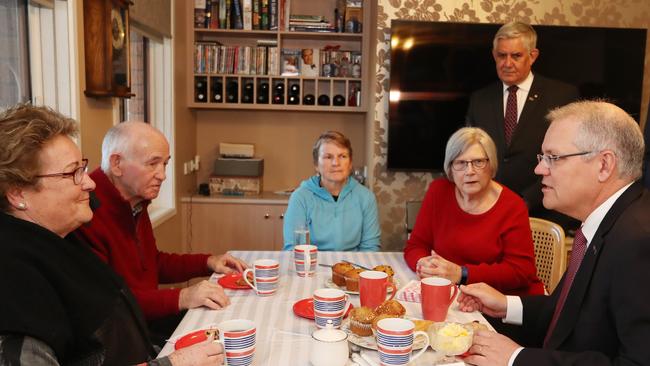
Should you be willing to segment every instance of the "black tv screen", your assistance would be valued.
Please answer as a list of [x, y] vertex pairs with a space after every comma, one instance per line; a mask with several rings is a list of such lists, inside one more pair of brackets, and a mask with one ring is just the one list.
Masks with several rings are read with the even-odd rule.
[[[391, 26], [391, 48], [388, 147], [387, 165], [390, 170], [442, 171], [445, 146], [449, 136], [464, 124], [470, 93], [498, 80], [491, 51], [493, 36], [501, 25], [485, 24], [393, 20]], [[606, 98], [624, 109], [639, 121], [646, 40], [646, 29], [549, 26], [534, 25], [538, 38], [537, 47], [541, 52], [533, 67], [533, 72], [576, 85], [583, 99], [599, 97]], [[404, 47], [405, 42], [411, 42], [411, 47]]]

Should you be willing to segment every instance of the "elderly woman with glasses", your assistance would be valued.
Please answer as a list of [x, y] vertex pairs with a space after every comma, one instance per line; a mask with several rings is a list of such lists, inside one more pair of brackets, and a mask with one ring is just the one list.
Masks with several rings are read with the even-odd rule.
[[446, 177], [434, 180], [428, 189], [417, 217], [415, 225], [404, 250], [404, 257], [410, 268], [417, 272], [420, 278], [433, 276], [444, 277], [457, 284], [484, 282], [507, 294], [519, 295], [526, 294], [544, 294], [544, 286], [536, 274], [533, 243], [526, 205], [522, 199], [512, 191], [493, 180], [497, 170], [496, 145], [483, 129], [466, 127], [456, 131], [450, 138], [446, 147], [444, 166]]
[[142, 362], [159, 365], [220, 364], [223, 359], [222, 347], [209, 341], [176, 352], [165, 358], [154, 360], [156, 353], [149, 339], [141, 311], [125, 283], [87, 247], [67, 234], [91, 220], [93, 214], [89, 206], [89, 195], [96, 185], [86, 173], [88, 164], [72, 138], [78, 134], [77, 123], [48, 108], [20, 105], [0, 112], [0, 238], [0, 294], [0, 364], [59, 365], [127, 365]]

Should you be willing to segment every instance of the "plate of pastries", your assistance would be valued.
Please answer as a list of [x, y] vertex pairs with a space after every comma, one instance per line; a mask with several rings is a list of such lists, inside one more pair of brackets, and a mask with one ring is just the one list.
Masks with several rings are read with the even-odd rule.
[[[361, 271], [362, 273], [366, 269], [359, 268], [347, 262], [340, 262], [332, 265], [332, 274], [331, 278], [328, 278], [326, 282], [326, 287], [340, 289], [350, 294], [359, 294], [359, 279]], [[372, 268], [372, 270], [387, 273], [389, 281], [392, 281], [396, 288], [400, 286], [397, 280], [394, 276], [395, 273], [391, 266], [387, 265], [379, 265]], [[388, 288], [388, 292], [392, 292], [392, 288]]]
[[[348, 333], [348, 340], [352, 343], [358, 346], [370, 349], [377, 350], [377, 344], [375, 338], [375, 333], [378, 321], [387, 318], [405, 318], [406, 309], [398, 300], [387, 300], [374, 309], [366, 307], [360, 307], [352, 309], [348, 318], [343, 320], [341, 328]], [[427, 331], [428, 328], [433, 322], [425, 320], [412, 319], [408, 318], [415, 323], [415, 330]], [[424, 337], [419, 337], [414, 338], [413, 349], [422, 349], [426, 344]]]

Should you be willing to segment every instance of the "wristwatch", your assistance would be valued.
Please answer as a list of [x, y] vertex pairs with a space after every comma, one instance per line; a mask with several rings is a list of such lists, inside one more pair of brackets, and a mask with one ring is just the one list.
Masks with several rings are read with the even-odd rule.
[[468, 274], [468, 270], [466, 266], [461, 266], [461, 278], [459, 284], [461, 285], [465, 285], [467, 282]]

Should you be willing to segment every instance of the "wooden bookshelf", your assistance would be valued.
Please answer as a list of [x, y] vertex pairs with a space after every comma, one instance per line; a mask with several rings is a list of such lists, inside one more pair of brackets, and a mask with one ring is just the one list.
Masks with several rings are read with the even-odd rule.
[[[362, 113], [368, 110], [368, 93], [372, 79], [369, 61], [370, 57], [369, 27], [371, 16], [370, 11], [371, 7], [369, 3], [361, 9], [363, 27], [359, 33], [300, 32], [287, 30], [283, 24], [279, 24], [278, 30], [254, 30], [195, 28], [188, 35], [191, 46], [187, 61], [188, 75], [188, 93], [187, 100], [189, 108], [202, 109], [232, 109], [341, 112]], [[273, 60], [280, 70], [278, 74], [251, 75], [244, 72], [230, 73], [222, 73], [205, 67], [199, 73], [195, 66], [196, 60], [196, 44], [216, 44], [227, 47], [245, 46], [257, 48], [259, 40], [277, 44], [277, 52]], [[348, 51], [356, 55], [360, 54], [360, 63], [361, 71], [359, 77], [352, 77], [350, 72], [345, 76], [322, 76], [322, 63], [318, 70], [318, 76], [282, 76], [282, 49], [302, 49], [311, 48], [316, 51], [339, 45], [338, 52]], [[337, 0], [306, 1], [302, 0], [290, 0], [290, 14], [323, 15], [329, 21], [335, 24], [334, 16]], [[187, 5], [190, 9], [188, 23], [194, 27], [194, 1], [188, 1]], [[319, 96], [327, 96], [327, 104], [319, 104]], [[313, 96], [314, 104], [308, 104], [307, 94]], [[346, 66], [351, 69], [355, 60], [349, 59]], [[215, 99], [216, 94], [220, 94], [220, 100]], [[279, 83], [285, 87], [280, 91]], [[282, 99], [275, 96], [282, 95]]]

